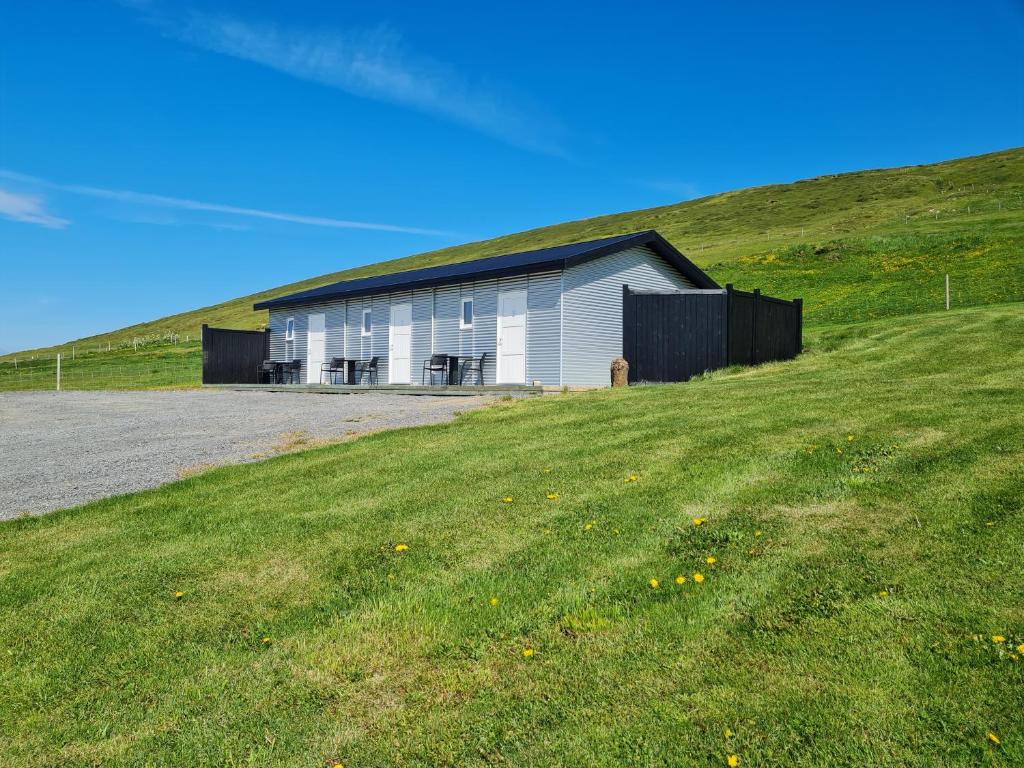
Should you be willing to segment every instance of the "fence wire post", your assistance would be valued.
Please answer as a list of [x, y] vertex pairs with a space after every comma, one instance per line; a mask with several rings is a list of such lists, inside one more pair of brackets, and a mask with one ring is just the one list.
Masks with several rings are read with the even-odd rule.
[[59, 352], [56, 359], [56, 390], [59, 391], [61, 390], [61, 355]]

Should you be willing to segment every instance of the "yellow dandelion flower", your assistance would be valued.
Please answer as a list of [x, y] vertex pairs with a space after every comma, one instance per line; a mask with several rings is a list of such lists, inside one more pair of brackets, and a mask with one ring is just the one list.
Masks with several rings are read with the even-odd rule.
[[522, 650], [522, 657], [527, 658], [534, 656], [534, 651], [531, 647], [527, 647]]
[[887, 590], [881, 590], [877, 593], [879, 597], [885, 597], [889, 594]]
[[489, 605], [494, 606], [496, 606], [499, 602], [497, 597], [496, 596], [492, 596], [489, 600]]
[[731, 738], [734, 734], [732, 730], [728, 728], [725, 728], [723, 732], [724, 737], [727, 739]]
[[848, 442], [852, 442], [854, 439], [854, 435], [852, 434], [848, 434], [847, 436], [847, 440]]
[[398, 543], [394, 548], [394, 552], [404, 552], [408, 550], [409, 546], [403, 543]]
[[706, 520], [705, 518], [693, 518], [692, 521], [694, 526], [700, 526], [704, 524]]
[[625, 478], [625, 482], [627, 483], [634, 482], [638, 481], [638, 476], [635, 474], [630, 474]]
[[1024, 655], [1024, 643], [1017, 645], [1016, 649], [1020, 654]]
[[992, 744], [999, 745], [1001, 742], [997, 735], [991, 731], [987, 731], [987, 738]]
[[179, 600], [184, 597], [185, 592], [181, 591], [176, 591], [174, 594], [174, 599]]
[[512, 496], [507, 496], [502, 498], [502, 502], [508, 504], [509, 504], [513, 503], [514, 499]]
[[836, 448], [837, 455], [838, 454], [843, 454], [843, 450], [840, 448]]
[[755, 537], [759, 537], [762, 536], [762, 531], [760, 530], [755, 530], [754, 535]]
[[706, 563], [709, 565], [714, 565], [717, 561], [715, 557], [713, 556], [708, 556], [706, 559]]
[[693, 574], [693, 581], [697, 583], [701, 583], [704, 581], [704, 577], [702, 573], [697, 572]]
[[997, 644], [1005, 642], [1005, 637], [1001, 635], [993, 635], [991, 639], [993, 643]]
[[726, 762], [729, 768], [736, 768], [740, 765], [740, 760], [739, 755], [731, 754], [727, 756]]
[[657, 589], [659, 586], [659, 582], [656, 578], [651, 578], [648, 583], [652, 589]]
[[551, 467], [547, 467], [543, 469], [544, 473], [550, 473], [553, 471]]
[[593, 528], [593, 524], [589, 522], [583, 526], [583, 530], [587, 531], [591, 530]]
[[678, 585], [683, 585], [686, 581], [686, 577], [682, 575], [678, 575], [675, 579], [675, 583]]
[[984, 524], [988, 527], [992, 527], [995, 525], [994, 521], [988, 521]]
[[559, 494], [555, 492], [549, 492], [545, 497], [549, 500], [554, 500], [559, 498]]
[[271, 637], [267, 636], [264, 636], [261, 641], [264, 645], [268, 645], [272, 642]]

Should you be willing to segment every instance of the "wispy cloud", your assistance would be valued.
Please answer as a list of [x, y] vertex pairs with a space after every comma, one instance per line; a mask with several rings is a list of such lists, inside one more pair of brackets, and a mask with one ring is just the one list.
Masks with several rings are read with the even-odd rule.
[[[320, 227], [370, 230], [434, 236], [447, 236], [454, 234], [445, 231], [391, 224], [368, 222], [298, 214], [245, 207], [125, 190], [110, 189], [84, 185], [59, 183], [7, 170], [0, 169], [0, 178], [77, 195], [157, 208], [216, 213]], [[46, 226], [65, 226], [70, 222], [50, 216], [43, 211], [38, 211], [34, 214], [54, 221]], [[40, 204], [39, 198], [12, 195], [13, 198], [35, 201], [36, 205]], [[10, 215], [1, 210], [2, 215]]]
[[40, 196], [29, 194], [21, 194], [0, 188], [0, 216], [15, 221], [40, 225], [49, 228], [58, 229], [66, 227], [71, 221], [55, 216], [47, 210], [44, 199]]
[[566, 156], [562, 123], [523, 96], [513, 96], [492, 85], [473, 80], [449, 65], [408, 49], [398, 32], [386, 27], [335, 31], [318, 31], [285, 27], [268, 23], [254, 23], [232, 17], [194, 12], [181, 18], [158, 10], [154, 4], [128, 4], [141, 10], [144, 18], [170, 36], [199, 48], [266, 66], [297, 78], [316, 82], [354, 95], [415, 109], [470, 127], [516, 147], [549, 155]]

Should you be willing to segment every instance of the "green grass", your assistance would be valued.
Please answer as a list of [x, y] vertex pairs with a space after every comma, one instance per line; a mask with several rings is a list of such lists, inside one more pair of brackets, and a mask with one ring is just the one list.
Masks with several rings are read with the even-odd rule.
[[[69, 351], [63, 354], [61, 364], [61, 383], [63, 389], [75, 390], [122, 389], [153, 389], [194, 387], [199, 385], [201, 379], [202, 359], [199, 343], [154, 343], [143, 346], [136, 350], [131, 347], [114, 348], [109, 351], [78, 348], [73, 358]], [[0, 392], [19, 390], [51, 390], [56, 388], [56, 360], [52, 357], [32, 359], [19, 358], [16, 366], [12, 360], [0, 361]]]
[[1020, 715], [1024, 662], [1009, 655], [1024, 639], [1024, 390], [1024, 306], [1019, 303], [818, 329], [809, 335], [810, 352], [789, 363], [718, 372], [687, 384], [590, 392], [495, 405], [444, 426], [397, 431], [256, 464], [221, 469], [161, 488], [0, 526], [0, 760], [16, 766], [318, 766], [337, 758], [349, 766], [626, 766], [723, 765], [727, 754], [739, 754], [743, 765], [1024, 765], [1024, 722]]
[[[719, 281], [805, 299], [807, 322], [866, 319], [862, 288], [872, 293], [871, 309], [875, 317], [941, 307], [944, 273], [950, 272], [956, 300], [962, 306], [1024, 299], [1024, 150], [1017, 149], [930, 165], [857, 172], [734, 191], [667, 206], [568, 222], [324, 275], [199, 309], [76, 341], [80, 344], [127, 344], [137, 337], [151, 338], [174, 334], [197, 336], [202, 322], [216, 327], [257, 328], [266, 325], [266, 311], [253, 312], [253, 302], [341, 280], [453, 262], [655, 228]], [[68, 352], [72, 342], [35, 353]]]

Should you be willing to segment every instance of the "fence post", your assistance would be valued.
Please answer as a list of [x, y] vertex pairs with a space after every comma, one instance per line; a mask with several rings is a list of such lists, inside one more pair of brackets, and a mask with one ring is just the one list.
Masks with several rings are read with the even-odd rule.
[[209, 344], [208, 340], [209, 332], [209, 325], [204, 322], [201, 326], [201, 384], [208, 384], [207, 377], [209, 350]]
[[760, 304], [760, 288], [755, 288], [753, 292], [753, 304], [751, 330], [751, 347], [750, 364], [754, 365], [758, 363], [757, 354], [757, 321], [758, 311]]
[[796, 298], [793, 302], [797, 313], [796, 334], [796, 350], [795, 355], [799, 355], [802, 351], [802, 309], [803, 303], [802, 298]]
[[733, 283], [726, 283], [726, 297], [725, 304], [723, 337], [724, 343], [724, 360], [726, 366], [732, 365], [730, 342], [731, 308], [732, 304]]
[[[635, 316], [633, 303], [628, 284], [622, 284], [622, 341], [621, 356], [627, 363], [627, 384], [630, 377], [634, 379], [636, 375], [633, 369], [633, 365], [635, 361]], [[630, 331], [627, 335], [627, 326]]]
[[57, 352], [56, 363], [56, 390], [59, 391], [61, 390], [61, 354]]

